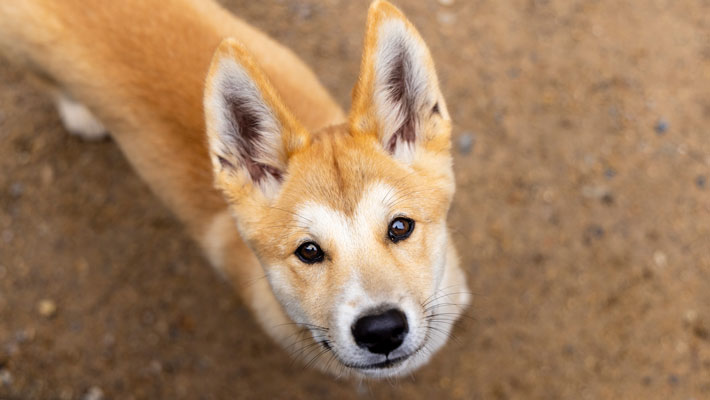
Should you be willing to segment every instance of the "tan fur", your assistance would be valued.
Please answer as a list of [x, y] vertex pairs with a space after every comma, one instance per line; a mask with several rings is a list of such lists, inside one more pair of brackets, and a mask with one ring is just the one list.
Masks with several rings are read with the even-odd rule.
[[[428, 51], [424, 61], [441, 113], [422, 122], [426, 135], [416, 147], [416, 157], [410, 164], [395, 161], [381, 146], [373, 103], [373, 53], [377, 43], [377, 27], [387, 20], [402, 20], [415, 42], [427, 48], [418, 33], [397, 9], [385, 2], [376, 2], [370, 7], [361, 74], [353, 94], [353, 108], [348, 119], [311, 72], [294, 54], [208, 0], [155, 0], [99, 2], [90, 6], [79, 0], [28, 0], [0, 2], [0, 49], [19, 64], [31, 69], [53, 88], [86, 105], [111, 134], [139, 174], [182, 221], [204, 250], [211, 263], [233, 283], [269, 334], [286, 347], [304, 328], [287, 322], [293, 321], [333, 327], [335, 317], [330, 299], [341, 297], [355, 269], [364, 290], [375, 298], [384, 293], [403, 293], [420, 303], [453, 286], [448, 302], [468, 304], [465, 283], [444, 222], [455, 189], [449, 152], [451, 126]], [[253, 80], [282, 128], [282, 160], [289, 168], [276, 198], [265, 197], [245, 174], [224, 168], [206, 147], [205, 118], [211, 140], [217, 140], [213, 114], [203, 112], [203, 92], [209, 98], [220, 60], [235, 59]], [[396, 247], [385, 236], [387, 222], [365, 217], [366, 224], [384, 224], [382, 234], [372, 231], [371, 240], [355, 247], [368, 257], [357, 257], [339, 243], [331, 243], [328, 265], [304, 266], [293, 256], [294, 248], [309, 230], [295, 216], [305, 204], [318, 204], [347, 218], [355, 218], [364, 192], [378, 185], [392, 188], [392, 211], [405, 213], [418, 222], [413, 236]], [[440, 272], [427, 263], [443, 246], [446, 264]]]

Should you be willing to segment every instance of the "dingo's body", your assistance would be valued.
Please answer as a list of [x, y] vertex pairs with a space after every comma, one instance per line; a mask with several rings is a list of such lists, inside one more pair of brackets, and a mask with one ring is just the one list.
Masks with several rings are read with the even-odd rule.
[[[334, 353], [344, 366], [371, 375], [391, 375], [407, 369], [388, 361], [371, 373], [368, 359], [342, 337], [351, 329], [352, 317], [382, 302], [397, 304], [398, 300], [377, 295], [378, 291], [398, 292], [400, 297], [413, 296], [403, 308], [410, 325], [427, 321], [427, 307], [438, 302], [456, 316], [468, 301], [465, 284], [446, 230], [445, 217], [454, 187], [450, 168], [448, 115], [433, 74], [433, 66], [418, 36], [412, 36], [413, 55], [423, 58], [418, 70], [401, 76], [427, 80], [436, 122], [413, 115], [410, 130], [393, 132], [382, 147], [371, 134], [395, 118], [373, 106], [383, 100], [375, 97], [378, 68], [366, 55], [348, 123], [344, 114], [310, 70], [291, 52], [208, 0], [155, 0], [100, 2], [93, 4], [77, 0], [31, 0], [0, 3], [0, 50], [11, 60], [33, 71], [54, 95], [67, 129], [91, 138], [108, 130], [138, 173], [183, 222], [217, 270], [235, 285], [269, 334], [287, 347], [301, 329]], [[382, 211], [380, 201], [399, 202], [407, 195], [423, 210], [417, 228], [428, 234], [395, 264], [402, 266], [389, 274], [354, 255], [365, 248], [380, 259], [392, 256], [379, 244], [352, 244], [371, 240], [372, 215]], [[347, 263], [347, 269], [328, 268], [328, 276], [311, 276], [317, 267], [306, 265], [294, 273], [294, 245], [318, 235], [309, 228], [334, 241], [326, 250], [327, 262]], [[395, 8], [381, 2], [372, 8], [365, 53], [378, 60], [375, 26], [387, 16], [401, 21], [397, 33], [417, 34]], [[423, 363], [446, 339], [428, 340], [428, 332], [419, 336], [410, 333], [412, 352], [426, 353], [409, 367]], [[432, 270], [421, 274], [407, 266], [426, 249], [436, 254], [430, 262]], [[398, 291], [390, 281], [412, 281], [412, 286]], [[332, 230], [336, 224], [354, 226], [340, 233]], [[289, 225], [282, 233], [271, 231], [280, 224]], [[309, 220], [308, 227], [298, 225], [299, 218]], [[409, 86], [404, 85], [400, 97], [404, 98]], [[395, 215], [409, 212], [405, 205]], [[413, 98], [406, 107], [422, 99]]]

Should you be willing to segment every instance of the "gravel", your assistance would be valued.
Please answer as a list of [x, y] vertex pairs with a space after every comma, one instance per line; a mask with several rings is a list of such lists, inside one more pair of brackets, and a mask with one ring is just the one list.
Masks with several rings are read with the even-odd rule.
[[0, 382], [2, 385], [9, 386], [13, 383], [13, 379], [12, 375], [9, 370], [5, 369], [1, 369], [0, 372]]
[[669, 124], [668, 121], [663, 118], [660, 118], [656, 123], [654, 127], [655, 132], [659, 135], [662, 135], [666, 133], [669, 128]]
[[16, 182], [10, 186], [10, 195], [15, 198], [17, 198], [21, 197], [24, 191], [24, 186], [22, 183]]
[[459, 153], [464, 155], [469, 154], [472, 150], [475, 143], [475, 135], [471, 132], [466, 131], [460, 134], [457, 139], [456, 142]]
[[86, 393], [82, 398], [82, 400], [103, 400], [104, 398], [104, 394], [102, 390], [98, 387], [96, 386], [92, 386]]
[[456, 21], [456, 14], [452, 12], [448, 11], [442, 11], [438, 13], [437, 14], [437, 18], [438, 22], [442, 25], [453, 25]]
[[46, 318], [50, 318], [56, 315], [57, 309], [56, 303], [54, 301], [47, 299], [43, 299], [37, 304], [37, 309], [40, 315]]

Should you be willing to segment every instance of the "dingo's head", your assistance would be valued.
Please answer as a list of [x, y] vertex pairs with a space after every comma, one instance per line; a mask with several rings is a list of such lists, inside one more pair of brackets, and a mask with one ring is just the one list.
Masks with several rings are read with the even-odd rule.
[[417, 32], [398, 10], [386, 2], [376, 2], [370, 7], [361, 72], [353, 94], [353, 105], [347, 124], [326, 128], [321, 132], [307, 132], [286, 108], [271, 85], [241, 45], [227, 38], [217, 50], [208, 77], [205, 100], [209, 146], [217, 183], [230, 204], [241, 233], [258, 256], [275, 295], [291, 319], [309, 334], [311, 345], [320, 347], [302, 354], [306, 360], [320, 352], [332, 354], [325, 367], [335, 371], [356, 371], [367, 376], [391, 376], [410, 371], [425, 362], [444, 342], [468, 295], [447, 294], [453, 275], [459, 279], [457, 293], [464, 289], [448, 237], [446, 216], [454, 191], [450, 151], [450, 118], [439, 88], [430, 52]]

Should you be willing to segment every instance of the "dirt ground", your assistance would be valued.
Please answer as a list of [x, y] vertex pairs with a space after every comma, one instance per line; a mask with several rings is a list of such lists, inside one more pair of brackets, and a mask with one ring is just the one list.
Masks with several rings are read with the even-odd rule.
[[[340, 382], [294, 363], [262, 333], [245, 307], [211, 269], [177, 222], [138, 179], [111, 140], [87, 144], [65, 132], [48, 97], [32, 85], [23, 72], [0, 60], [0, 399], [230, 399], [234, 398], [643, 399], [710, 399], [710, 2], [698, 0], [596, 1], [540, 0], [398, 1], [431, 46], [455, 126], [455, 167], [459, 187], [450, 219], [475, 298], [468, 318], [457, 326], [453, 341], [413, 377], [390, 382]], [[347, 105], [359, 64], [367, 3], [363, 1], [226, 1], [227, 7], [297, 51], [314, 69], [343, 105]]]

